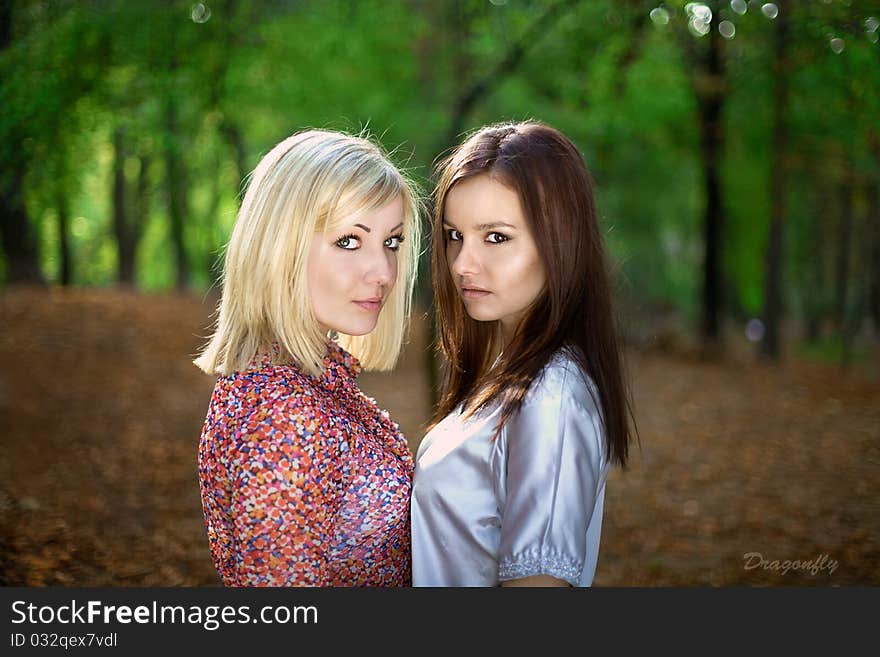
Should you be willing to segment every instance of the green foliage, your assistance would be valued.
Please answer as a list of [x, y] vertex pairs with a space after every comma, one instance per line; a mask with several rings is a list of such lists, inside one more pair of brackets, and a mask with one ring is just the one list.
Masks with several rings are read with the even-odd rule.
[[[112, 229], [112, 135], [124, 130], [127, 152], [125, 183], [131, 206], [141, 161], [148, 162], [146, 217], [137, 253], [137, 284], [146, 289], [166, 289], [176, 282], [169, 214], [168, 158], [178, 162], [188, 210], [183, 234], [194, 287], [204, 290], [213, 283], [209, 265], [220, 255], [235, 218], [242, 176], [277, 141], [306, 126], [369, 131], [429, 190], [432, 163], [445, 143], [460, 99], [480, 80], [486, 84], [462, 121], [465, 130], [499, 120], [537, 118], [559, 127], [577, 143], [594, 175], [603, 229], [631, 294], [647, 307], [673, 305], [692, 317], [698, 312], [701, 284], [703, 187], [694, 70], [706, 38], [689, 33], [684, 2], [666, 2], [668, 22], [648, 18], [657, 2], [515, 0], [499, 5], [480, 0], [449, 2], [350, 0], [287, 3], [220, 0], [199, 5], [180, 1], [160, 6], [149, 0], [33, 2], [16, 3], [11, 45], [0, 54], [0, 183], [23, 171], [26, 206], [39, 236], [42, 268], [51, 280], [59, 279], [58, 197], [69, 200], [75, 284], [104, 285], [115, 280], [117, 252]], [[787, 133], [786, 297], [795, 308], [807, 308], [813, 284], [816, 236], [834, 236], [836, 223], [817, 209], [822, 197], [837, 195], [842, 175], [849, 170], [861, 186], [878, 179], [877, 118], [880, 113], [880, 50], [865, 20], [880, 13], [869, 1], [790, 3], [791, 31]], [[726, 73], [722, 183], [724, 195], [723, 265], [730, 310], [756, 316], [762, 308], [771, 191], [774, 25], [753, 1], [741, 16], [726, 2], [715, 3], [714, 25], [724, 19], [736, 25], [736, 37], [723, 43]], [[862, 257], [852, 271], [853, 283], [864, 290], [871, 264]], [[855, 237], [869, 238], [868, 219], [858, 218]], [[829, 263], [836, 243], [827, 239], [820, 246]], [[532, 26], [558, 6], [559, 11], [537, 32]], [[841, 53], [831, 48], [833, 38], [844, 39]]]

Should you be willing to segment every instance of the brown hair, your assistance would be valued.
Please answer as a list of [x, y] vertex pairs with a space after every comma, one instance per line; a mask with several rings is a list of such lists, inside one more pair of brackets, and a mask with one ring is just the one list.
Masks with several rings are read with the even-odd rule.
[[[438, 165], [439, 180], [434, 197], [434, 214], [432, 268], [440, 350], [448, 360], [441, 398], [434, 416], [435, 424], [462, 403], [472, 414], [496, 400], [503, 407], [497, 431], [521, 406], [527, 391], [556, 351], [565, 348], [583, 372], [591, 378], [599, 395], [596, 403], [601, 412], [609, 461], [625, 467], [631, 435], [629, 419], [635, 424], [629, 390], [624, 381], [622, 357], [613, 314], [604, 247], [596, 215], [590, 175], [577, 148], [560, 132], [537, 121], [486, 126], [471, 136]], [[447, 195], [457, 182], [485, 173], [516, 191], [546, 273], [546, 285], [522, 320], [498, 367], [489, 367], [498, 337], [496, 322], [479, 322], [468, 316], [448, 268], [443, 220]]]

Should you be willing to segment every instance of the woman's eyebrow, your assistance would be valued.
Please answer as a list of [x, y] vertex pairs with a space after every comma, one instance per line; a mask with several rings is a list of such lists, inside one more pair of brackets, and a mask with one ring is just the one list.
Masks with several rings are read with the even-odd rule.
[[[364, 225], [359, 223], [355, 223], [354, 226], [359, 227], [368, 233], [372, 232], [370, 228]], [[396, 226], [389, 231], [389, 232], [393, 232], [397, 230], [399, 228], [403, 227], [403, 221]]]
[[[516, 226], [506, 222], [500, 221], [495, 222], [479, 224], [475, 226], [475, 230], [482, 231], [502, 227], [516, 229]], [[451, 222], [444, 220], [443, 225], [453, 229], [458, 230]]]
[[495, 228], [504, 227], [516, 229], [516, 226], [502, 221], [495, 222], [487, 223], [480, 224], [476, 226], [476, 230], [480, 231], [487, 230]]

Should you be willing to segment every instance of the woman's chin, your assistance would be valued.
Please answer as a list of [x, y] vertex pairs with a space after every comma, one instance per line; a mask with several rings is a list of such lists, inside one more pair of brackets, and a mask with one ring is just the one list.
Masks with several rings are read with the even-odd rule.
[[361, 322], [352, 322], [345, 325], [341, 325], [335, 329], [337, 333], [348, 335], [354, 337], [358, 337], [367, 335], [375, 329], [377, 322], [374, 321], [369, 323]]
[[491, 313], [468, 310], [467, 313], [470, 318], [476, 321], [484, 322], [488, 322], [495, 321], [499, 319], [495, 314]]

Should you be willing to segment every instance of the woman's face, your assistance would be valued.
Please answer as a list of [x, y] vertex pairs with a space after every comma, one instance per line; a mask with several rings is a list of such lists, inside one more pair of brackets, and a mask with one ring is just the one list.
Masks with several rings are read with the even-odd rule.
[[500, 321], [505, 342], [509, 341], [519, 321], [544, 288], [546, 277], [534, 240], [527, 225], [517, 193], [485, 173], [455, 184], [446, 197], [443, 228], [445, 232], [447, 261], [455, 284], [470, 317], [479, 321]]
[[400, 245], [404, 218], [402, 197], [398, 197], [381, 209], [353, 214], [346, 218], [342, 227], [326, 234], [317, 233], [313, 238], [307, 266], [308, 288], [314, 314], [322, 328], [354, 336], [366, 335], [375, 328], [380, 311], [392, 290], [397, 276], [397, 252]]

